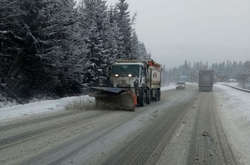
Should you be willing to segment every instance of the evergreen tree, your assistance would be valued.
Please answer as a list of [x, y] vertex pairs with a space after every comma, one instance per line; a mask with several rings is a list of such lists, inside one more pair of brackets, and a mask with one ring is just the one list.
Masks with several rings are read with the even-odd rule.
[[136, 32], [133, 32], [131, 40], [131, 58], [137, 59], [135, 58], [140, 58], [141, 52], [139, 52], [139, 42]]
[[84, 0], [84, 7], [82, 10], [84, 18], [83, 20], [85, 23], [85, 29], [88, 29], [87, 34], [86, 42], [88, 51], [86, 56], [85, 75], [84, 82], [92, 84], [96, 83], [100, 80], [107, 81], [107, 67], [109, 66], [110, 58], [115, 50], [112, 46], [111, 40], [110, 35], [112, 36], [111, 25], [108, 16], [108, 9], [105, 1], [101, 0]]
[[142, 59], [151, 59], [151, 54], [147, 52], [145, 45], [143, 42], [139, 41], [138, 45], [138, 49], [139, 57], [137, 58]]
[[132, 24], [130, 16], [130, 12], [128, 10], [129, 5], [128, 4], [126, 1], [127, 0], [119, 0], [119, 1], [116, 5], [116, 9], [115, 13], [120, 33], [118, 45], [118, 57], [121, 58], [133, 58], [132, 51]]
[[[8, 64], [4, 67], [3, 72], [8, 73], [3, 80], [8, 84], [8, 88], [22, 95], [30, 96], [37, 92], [61, 92], [63, 84], [65, 84], [65, 78], [62, 78], [64, 74], [63, 72], [67, 70], [70, 64], [72, 52], [72, 46], [75, 42], [72, 36], [75, 21], [74, 20], [74, 5], [73, 0], [54, 1], [36, 0], [32, 1], [26, 0], [19, 0], [21, 1], [8, 2], [6, 1], [7, 8], [1, 12], [0, 24], [1, 31], [6, 39], [1, 40], [1, 46], [5, 49], [1, 49], [1, 53], [9, 56]], [[30, 92], [25, 92], [28, 88]]]

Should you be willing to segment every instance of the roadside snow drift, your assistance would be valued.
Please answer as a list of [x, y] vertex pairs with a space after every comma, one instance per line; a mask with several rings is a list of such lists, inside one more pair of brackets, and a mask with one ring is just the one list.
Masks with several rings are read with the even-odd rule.
[[242, 164], [249, 165], [250, 163], [250, 94], [228, 87], [226, 87], [222, 85], [216, 85], [217, 88], [219, 88], [219, 92], [216, 92], [217, 100], [218, 98], [219, 107], [218, 109], [220, 110], [223, 123], [224, 126], [230, 141], [232, 143], [233, 147], [237, 152], [236, 154], [239, 158]]
[[169, 84], [168, 86], [161, 87], [161, 91], [165, 91], [173, 89], [177, 88], [176, 87], [176, 85], [172, 83], [173, 84]]
[[25, 117], [33, 115], [38, 114], [53, 112], [64, 110], [65, 110], [65, 106], [71, 103], [77, 102], [77, 101], [87, 104], [94, 102], [94, 99], [88, 96], [78, 96], [76, 97], [69, 97], [56, 100], [39, 101], [37, 102], [21, 105], [9, 106], [1, 108], [0, 109], [0, 122], [3, 122], [11, 120], [18, 118]]

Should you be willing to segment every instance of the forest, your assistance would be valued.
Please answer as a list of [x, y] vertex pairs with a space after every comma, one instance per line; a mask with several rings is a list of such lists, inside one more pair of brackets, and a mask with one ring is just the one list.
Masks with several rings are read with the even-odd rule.
[[118, 58], [143, 58], [151, 56], [146, 50], [144, 43], [139, 41], [135, 28], [136, 15], [129, 11], [129, 6], [126, 0], [118, 0], [116, 4], [109, 6], [105, 0], [83, 0], [77, 3], [73, 0], [1, 0], [0, 13], [0, 93], [6, 97], [13, 98], [20, 102], [27, 100], [34, 97], [60, 97], [81, 94], [85, 88], [93, 85], [101, 81], [108, 81], [108, 66]]
[[197, 82], [199, 73], [198, 75], [199, 70], [203, 70], [210, 69], [214, 71], [215, 73], [215, 80], [218, 82], [225, 82], [229, 81], [233, 79], [239, 82], [245, 87], [245, 83], [250, 83], [250, 61], [242, 62], [233, 61], [229, 61], [218, 63], [212, 63], [212, 64], [200, 62], [195, 62], [191, 63], [186, 60], [183, 65], [170, 69], [167, 70], [166, 75], [168, 81], [171, 82], [175, 82], [179, 80], [181, 76], [185, 76], [187, 77], [187, 81], [192, 82]]

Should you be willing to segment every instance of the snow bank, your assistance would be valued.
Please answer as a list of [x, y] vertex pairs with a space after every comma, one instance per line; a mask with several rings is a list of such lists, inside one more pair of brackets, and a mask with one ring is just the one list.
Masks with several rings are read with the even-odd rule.
[[222, 115], [222, 121], [230, 141], [235, 149], [239, 155], [239, 158], [243, 165], [244, 164], [250, 164], [250, 129], [250, 94], [228, 87], [221, 85], [216, 85], [220, 90], [220, 92], [216, 93], [216, 95], [220, 104], [219, 108]]
[[240, 91], [237, 90], [229, 87], [224, 87], [220, 85], [218, 85], [216, 86], [223, 90], [224, 97], [226, 98], [226, 101], [229, 105], [225, 105], [225, 106], [229, 106], [230, 105], [230, 109], [228, 109], [228, 111], [235, 112], [241, 119], [242, 115], [245, 121], [246, 120], [250, 122], [250, 94]]
[[222, 84], [234, 87], [239, 87], [239, 84], [236, 82], [222, 82], [217, 84]]
[[161, 86], [161, 91], [165, 91], [173, 89], [177, 88], [175, 87], [177, 86], [173, 83], [169, 84], [168, 86], [162, 87]]
[[243, 91], [250, 93], [250, 90], [248, 89], [241, 88], [238, 83], [224, 83], [224, 85], [237, 89]]
[[25, 117], [37, 114], [41, 114], [46, 113], [60, 111], [65, 110], [65, 106], [71, 103], [78, 101], [80, 101], [87, 104], [91, 102], [93, 102], [94, 99], [88, 96], [80, 96], [76, 97], [68, 97], [60, 99], [54, 100], [39, 101], [32, 103], [21, 105], [9, 106], [1, 108], [0, 109], [0, 122], [4, 122], [18, 118]]

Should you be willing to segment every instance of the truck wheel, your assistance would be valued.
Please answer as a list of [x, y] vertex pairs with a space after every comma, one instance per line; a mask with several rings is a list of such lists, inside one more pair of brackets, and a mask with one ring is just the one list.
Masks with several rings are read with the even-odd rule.
[[139, 106], [143, 107], [145, 102], [145, 98], [144, 91], [145, 90], [141, 89], [139, 91]]
[[96, 108], [103, 108], [104, 104], [103, 103], [100, 99], [96, 99]]
[[151, 92], [148, 88], [146, 92], [146, 103], [149, 104], [151, 103]]
[[157, 101], [157, 92], [154, 88], [151, 92], [151, 101], [155, 101], [153, 102]]
[[157, 102], [161, 100], [161, 92], [158, 88], [156, 96], [157, 94], [156, 99]]
[[159, 102], [161, 99], [161, 90], [159, 88]]

